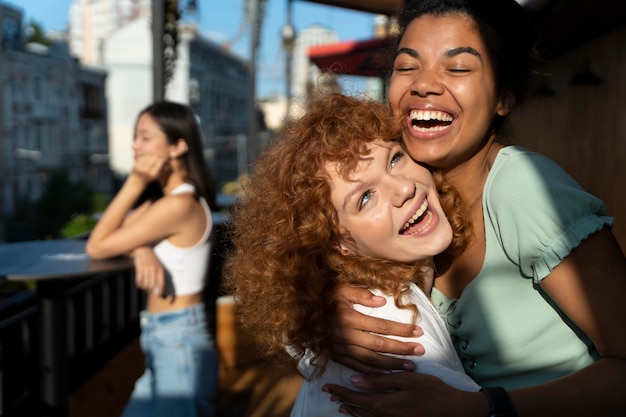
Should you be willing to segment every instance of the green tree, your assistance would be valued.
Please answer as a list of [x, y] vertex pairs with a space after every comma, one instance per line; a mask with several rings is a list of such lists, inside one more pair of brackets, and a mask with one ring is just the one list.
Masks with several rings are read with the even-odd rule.
[[25, 43], [36, 43], [48, 46], [52, 45], [53, 43], [45, 34], [43, 27], [40, 23], [31, 20], [26, 26], [24, 31], [25, 35]]
[[44, 236], [55, 238], [59, 236], [62, 229], [75, 215], [82, 214], [91, 214], [94, 200], [94, 191], [85, 181], [70, 182], [66, 171], [61, 170], [52, 173], [44, 191], [37, 205], [38, 212], [43, 222], [43, 230]]

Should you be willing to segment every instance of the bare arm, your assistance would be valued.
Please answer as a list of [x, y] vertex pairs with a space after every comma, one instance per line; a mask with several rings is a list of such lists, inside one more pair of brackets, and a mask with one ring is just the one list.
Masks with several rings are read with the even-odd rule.
[[94, 259], [101, 259], [119, 255], [126, 255], [138, 247], [151, 244], [175, 233], [179, 230], [181, 224], [188, 214], [193, 203], [189, 199], [181, 198], [162, 198], [152, 204], [143, 206], [135, 213], [129, 214], [131, 209], [148, 184], [156, 178], [167, 162], [162, 158], [150, 155], [138, 159], [133, 170], [118, 193], [108, 206], [91, 233], [86, 246], [87, 253]]
[[[626, 260], [610, 231], [602, 230], [584, 241], [540, 284], [559, 306], [593, 341], [602, 357], [592, 365], [570, 375], [544, 384], [510, 391], [510, 395], [519, 417], [534, 417], [564, 415], [574, 417], [626, 416], [626, 398], [623, 394], [626, 383], [626, 322], [623, 305], [626, 298]], [[413, 373], [399, 373], [378, 375], [360, 376], [353, 380], [356, 386], [382, 392], [371, 394], [357, 392], [337, 386], [326, 386], [327, 390], [344, 403], [345, 410], [357, 415], [360, 408], [368, 410], [370, 416], [408, 416], [423, 415], [487, 416], [487, 398], [481, 393], [468, 393], [459, 391], [440, 383], [434, 383], [429, 377]]]

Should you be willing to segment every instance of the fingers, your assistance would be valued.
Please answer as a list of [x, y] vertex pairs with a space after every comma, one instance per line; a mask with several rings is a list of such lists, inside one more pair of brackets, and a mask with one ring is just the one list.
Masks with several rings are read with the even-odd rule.
[[[337, 362], [342, 364], [360, 373], [367, 374], [376, 374], [386, 372], [393, 370], [400, 370], [413, 371], [415, 368], [415, 363], [411, 360], [394, 357], [380, 354], [367, 349], [352, 345], [344, 345], [335, 349], [337, 351], [346, 353], [338, 353], [332, 358]], [[417, 345], [416, 350], [423, 350], [422, 345]]]
[[[458, 390], [449, 386], [433, 375], [422, 374], [414, 372], [395, 372], [386, 374], [366, 375], [352, 375], [350, 378], [351, 388], [329, 384], [323, 385], [322, 390], [330, 394], [332, 401], [342, 404], [339, 409], [346, 413], [354, 415], [360, 415], [394, 417], [414, 417], [418, 415], [449, 415], [453, 416], [466, 415], [468, 409], [474, 409], [480, 400], [481, 406], [486, 407], [485, 398], [483, 394], [476, 392], [469, 392]], [[486, 408], [482, 411], [476, 408], [480, 415], [487, 415]]]
[[137, 287], [147, 292], [160, 297], [163, 294], [165, 281], [164, 276], [164, 272], [161, 267], [155, 266], [135, 265], [135, 279]]
[[348, 388], [337, 385], [328, 384], [323, 386], [322, 390], [329, 393], [331, 396], [331, 401], [339, 403], [338, 406], [339, 411], [344, 414], [348, 414], [353, 416], [366, 417], [378, 415], [374, 411], [376, 408], [376, 398], [377, 394], [355, 391]]
[[[322, 390], [330, 394], [332, 401], [341, 403], [340, 409], [344, 412], [357, 416], [367, 416], [386, 415], [394, 401], [398, 392], [405, 391], [414, 383], [409, 377], [416, 373], [404, 372], [391, 373], [365, 376], [363, 375], [355, 375], [351, 376], [350, 381], [354, 387], [368, 391], [357, 391], [342, 386], [331, 384], [327, 384], [322, 387]], [[396, 415], [393, 412], [388, 415]]]
[[424, 347], [418, 343], [403, 342], [362, 331], [349, 328], [343, 333], [335, 336], [336, 342], [332, 344], [332, 359], [359, 372], [366, 373], [378, 373], [390, 370], [414, 370], [415, 365], [411, 360], [379, 354], [382, 353], [391, 353], [399, 355], [415, 355], [420, 356], [424, 354]]
[[414, 343], [402, 342], [381, 336], [382, 335], [390, 335], [406, 337], [418, 337], [423, 334], [422, 330], [418, 326], [411, 324], [405, 324], [367, 316], [352, 309], [338, 308], [335, 313], [338, 324], [333, 327], [333, 339], [336, 345], [343, 344], [354, 345], [377, 352], [398, 354], [403, 355], [423, 354], [423, 349], [420, 344]]
[[354, 304], [359, 304], [370, 307], [378, 307], [383, 305], [387, 302], [384, 297], [376, 296], [372, 294], [369, 290], [362, 288], [353, 286], [349, 284], [340, 284], [335, 293], [335, 299], [338, 303], [342, 303], [351, 306]]
[[415, 385], [414, 376], [416, 374], [409, 372], [393, 372], [389, 373], [372, 375], [354, 375], [350, 377], [350, 382], [356, 387], [363, 389], [374, 391], [404, 391]]
[[[404, 337], [420, 337], [423, 333], [418, 325], [397, 322], [374, 317], [363, 314], [355, 310], [351, 303], [343, 302], [340, 301], [336, 306], [335, 318], [338, 320], [339, 325], [334, 327], [335, 339], [350, 342], [356, 342], [355, 340], [351, 341], [348, 338], [359, 336], [347, 331], [345, 330], [352, 329], [376, 333], [382, 335], [392, 335]], [[384, 341], [375, 341], [369, 339], [375, 343], [372, 347], [376, 347], [376, 344], [384, 343]], [[401, 353], [399, 352], [389, 352], [392, 353]], [[370, 294], [369, 291], [364, 291]]]
[[157, 179], [159, 175], [168, 164], [169, 159], [167, 157], [151, 154], [146, 154], [137, 158], [132, 172], [147, 181], [151, 181]]

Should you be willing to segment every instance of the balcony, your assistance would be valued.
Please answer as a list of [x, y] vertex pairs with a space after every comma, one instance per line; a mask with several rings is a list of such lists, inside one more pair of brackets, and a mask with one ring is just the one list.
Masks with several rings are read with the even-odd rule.
[[[108, 264], [94, 264], [73, 254], [72, 248], [84, 248], [84, 239], [40, 242], [23, 242], [0, 245], [0, 280], [14, 279], [22, 271], [35, 270], [38, 259], [66, 258], [89, 266], [80, 267], [91, 270], [85, 274], [60, 268], [56, 274], [51, 267], [47, 273], [51, 275], [37, 280], [35, 289], [24, 289], [19, 282], [18, 287], [0, 294], [0, 416], [30, 416], [109, 417], [119, 415], [129, 396], [135, 380], [143, 371], [143, 357], [138, 343], [139, 327], [138, 318], [144, 302], [144, 294], [135, 287], [132, 265], [127, 259], [118, 259]], [[261, 358], [250, 336], [241, 333], [234, 321], [233, 305], [229, 297], [219, 295], [219, 278], [224, 254], [227, 246], [224, 235], [226, 223], [217, 222], [213, 238], [215, 243], [211, 261], [211, 283], [205, 294], [209, 312], [213, 314], [212, 326], [215, 330], [220, 360], [220, 374], [219, 415], [223, 417], [257, 417], [266, 416], [287, 417], [300, 385], [300, 376], [272, 365]], [[47, 255], [43, 255], [40, 248], [45, 246]], [[34, 281], [27, 281], [30, 288]]]

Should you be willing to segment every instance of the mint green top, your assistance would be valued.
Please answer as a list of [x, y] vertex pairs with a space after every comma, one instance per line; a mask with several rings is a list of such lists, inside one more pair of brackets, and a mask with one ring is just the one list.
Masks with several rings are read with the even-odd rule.
[[435, 288], [432, 293], [432, 300], [446, 322], [456, 348], [469, 375], [482, 386], [502, 386], [508, 389], [533, 385], [554, 379], [584, 368], [598, 358], [597, 351], [585, 334], [562, 318], [558, 310], [537, 285], [583, 240], [601, 228], [613, 226], [613, 219], [606, 216], [606, 210], [601, 200], [586, 192], [561, 168], [547, 157], [512, 146], [500, 150], [490, 171], [483, 193], [486, 245], [485, 259], [481, 270], [465, 289], [459, 299], [448, 299]]

